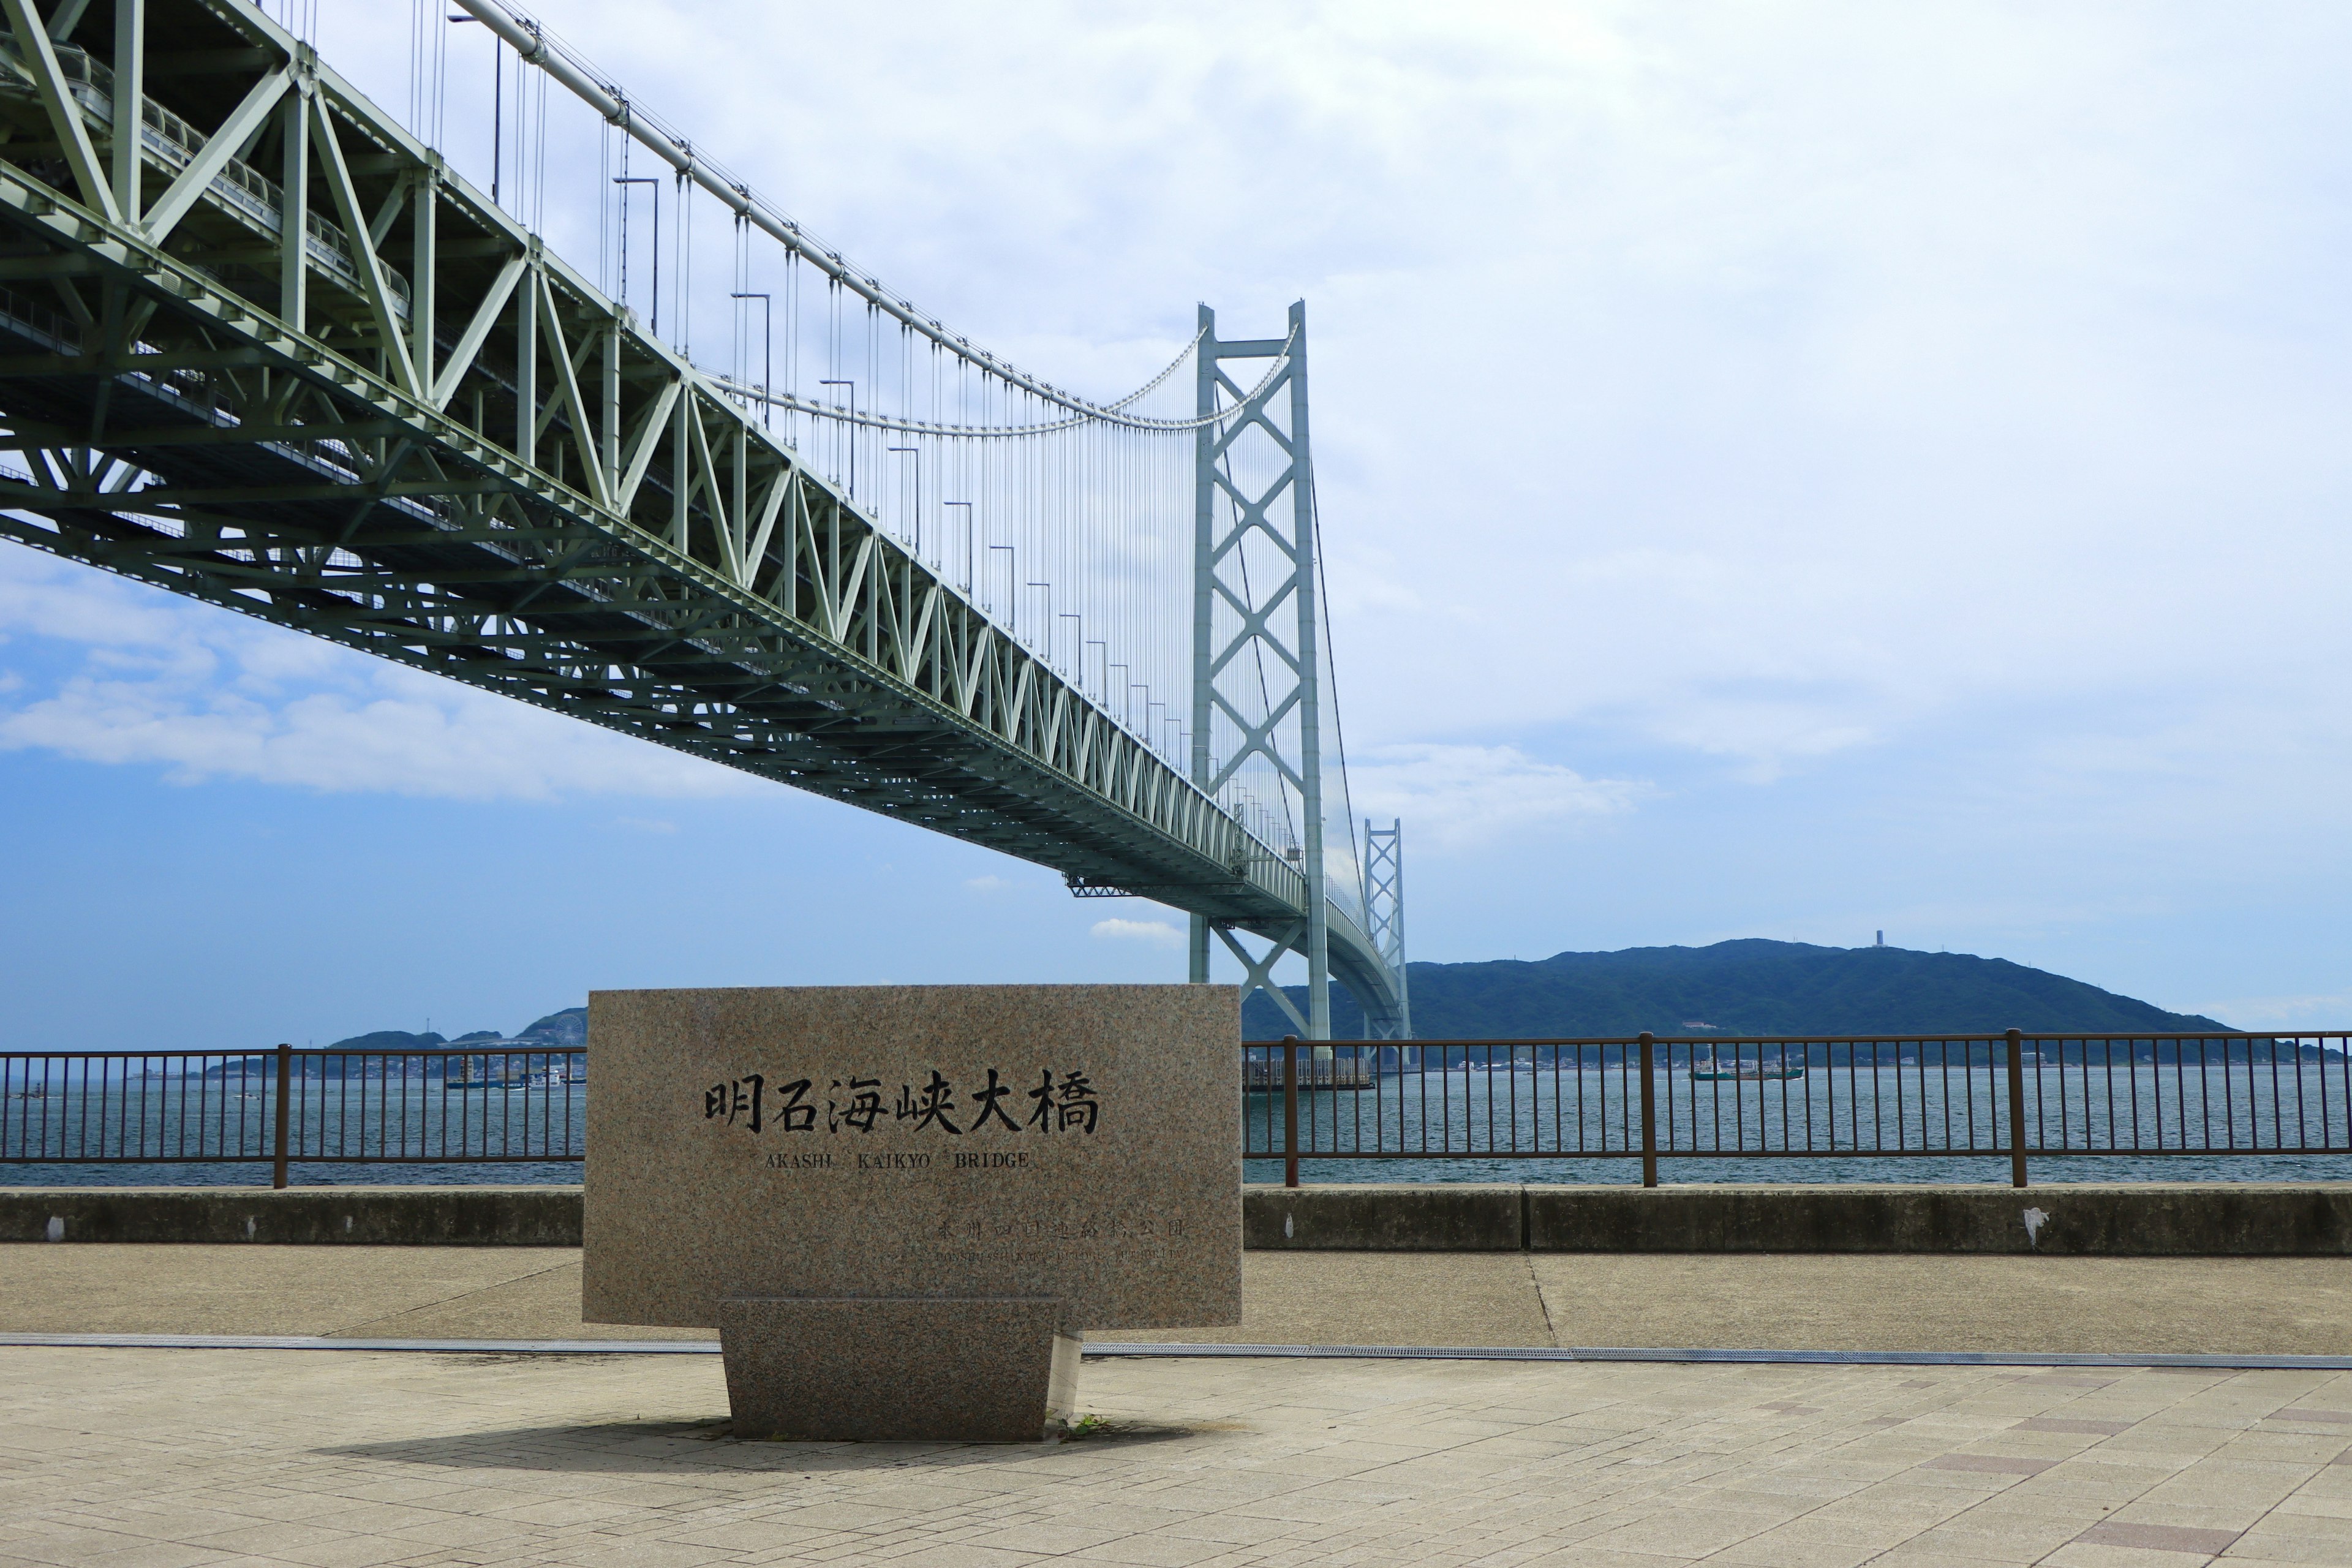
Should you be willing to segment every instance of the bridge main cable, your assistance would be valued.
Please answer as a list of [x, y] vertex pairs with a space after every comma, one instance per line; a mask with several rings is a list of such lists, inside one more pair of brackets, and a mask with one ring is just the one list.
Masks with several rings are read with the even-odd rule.
[[[808, 235], [802, 226], [694, 149], [689, 140], [668, 130], [570, 47], [555, 40], [542, 23], [500, 0], [456, 0], [457, 4], [513, 47], [524, 62], [538, 67], [584, 101], [607, 121], [727, 205], [730, 212], [772, 237], [830, 279], [922, 336], [1021, 389], [1076, 413], [1116, 424], [1139, 424], [1119, 416], [1119, 405], [1097, 405], [1022, 371], [976, 345], [885, 288], [879, 279], [851, 266], [844, 256]], [[1192, 428], [1195, 421], [1142, 426], [1174, 429]]]

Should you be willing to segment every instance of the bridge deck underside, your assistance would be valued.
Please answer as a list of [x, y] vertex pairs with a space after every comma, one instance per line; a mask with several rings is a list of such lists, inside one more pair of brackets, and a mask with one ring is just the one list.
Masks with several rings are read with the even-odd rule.
[[[215, 237], [186, 225], [166, 235], [95, 212], [48, 142], [0, 145], [0, 535], [1019, 857], [1094, 888], [1118, 888], [1271, 937], [1297, 926], [1306, 900], [1300, 873], [894, 542], [706, 380], [323, 68], [303, 64], [247, 6], [157, 0], [150, 16], [173, 15], [173, 47], [260, 45], [179, 110], [205, 124], [280, 81], [284, 147], [310, 139], [324, 173], [276, 199], [380, 216], [342, 229], [374, 302], [324, 289], [284, 321], [267, 254], [224, 265]], [[1333, 910], [1333, 969], [1377, 1018], [1392, 986], [1370, 942]], [[289, 279], [317, 271], [313, 253], [286, 262]], [[393, 300], [394, 253], [411, 268]]]
[[[662, 569], [614, 540], [548, 517], [473, 531], [415, 500], [370, 495], [354, 476], [290, 446], [200, 439], [226, 431], [163, 383], [136, 374], [0, 378], [0, 408], [14, 432], [93, 449], [167, 481], [153, 499], [67, 493], [7, 498], [42, 510], [58, 531], [0, 521], [21, 540], [329, 638], [404, 661], [1032, 860], [1095, 883], [1147, 888], [1169, 902], [1254, 927], [1292, 915], [1175, 846], [1139, 844], [1132, 816], [872, 680], [772, 626], [751, 631], [734, 606], [703, 606], [647, 582]], [[5, 311], [0, 310], [0, 339], [12, 353], [31, 348]]]

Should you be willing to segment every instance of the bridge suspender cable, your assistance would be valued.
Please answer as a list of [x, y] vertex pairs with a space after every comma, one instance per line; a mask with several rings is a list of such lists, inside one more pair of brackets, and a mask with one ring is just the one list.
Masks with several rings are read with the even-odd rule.
[[683, 182], [703, 188], [751, 224], [824, 272], [830, 280], [913, 331], [1029, 394], [1079, 414], [1108, 418], [1114, 412], [1042, 381], [983, 351], [885, 289], [878, 279], [852, 268], [839, 252], [827, 248], [708, 159], [698, 154], [688, 141], [668, 132], [615, 85], [598, 77], [580, 57], [553, 40], [543, 25], [500, 0], [456, 0], [457, 5], [503, 37], [526, 62], [539, 67], [670, 166]]

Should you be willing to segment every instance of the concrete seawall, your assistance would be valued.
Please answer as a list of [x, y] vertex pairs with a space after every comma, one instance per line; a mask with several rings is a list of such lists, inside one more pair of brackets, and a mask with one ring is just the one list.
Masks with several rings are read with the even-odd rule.
[[582, 1193], [578, 1187], [419, 1187], [204, 1188], [0, 1188], [0, 1242], [58, 1241], [227, 1244], [231, 1243], [578, 1247], [582, 1237]]
[[[1244, 1188], [1244, 1245], [1261, 1250], [2043, 1254], [2056, 1256], [2352, 1256], [2352, 1184], [2059, 1184], [2018, 1190], [2004, 1186], [1755, 1186], [1375, 1185]], [[582, 1192], [567, 1187], [300, 1187], [0, 1189], [0, 1242], [53, 1241], [578, 1247], [582, 1233]]]
[[2352, 1183], [2278, 1184], [2063, 1184], [2020, 1190], [2006, 1186], [1477, 1186], [1251, 1188], [1245, 1209], [1246, 1246], [1264, 1248], [1671, 1252], [2038, 1254], [2058, 1256], [2352, 1256]]

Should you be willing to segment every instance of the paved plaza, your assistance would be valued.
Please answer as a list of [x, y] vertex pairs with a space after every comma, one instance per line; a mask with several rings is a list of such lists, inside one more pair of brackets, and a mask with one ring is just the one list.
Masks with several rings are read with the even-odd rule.
[[[2352, 1258], [2033, 1258], [1903, 1255], [1367, 1253], [1251, 1251], [1244, 1255], [1244, 1322], [1237, 1327], [1096, 1335], [1096, 1339], [1322, 1344], [1719, 1347], [1816, 1350], [2352, 1355]], [[578, 1248], [138, 1245], [0, 1246], [0, 1331], [322, 1335], [407, 1339], [681, 1339], [694, 1331], [583, 1323]]]
[[[719, 1358], [0, 1345], [0, 1563], [181, 1568], [203, 1564], [769, 1563], [1447, 1564], [1795, 1568], [2352, 1563], [2352, 1373], [2327, 1371], [1116, 1357], [1087, 1362], [1079, 1384], [1083, 1428], [1066, 1441], [1011, 1447], [745, 1443], [730, 1438]], [[2352, 1260], [1667, 1258], [1249, 1253], [1244, 1325], [1199, 1336], [1230, 1342], [1548, 1346], [1586, 1344], [2344, 1354]], [[622, 1336], [578, 1321], [578, 1253], [555, 1248], [0, 1247], [0, 1331], [335, 1335], [383, 1339]]]
[[1579, 1568], [1660, 1568], [1696, 1562], [1800, 1568], [2077, 1565], [2352, 1563], [2352, 1374], [2298, 1372], [2074, 1371], [1186, 1359], [1088, 1363], [1080, 1401], [1099, 1429], [1066, 1441], [1009, 1447], [738, 1443], [724, 1436], [725, 1396], [715, 1356], [497, 1356], [352, 1352], [11, 1348], [0, 1350], [0, 1563], [160, 1568], [237, 1561], [356, 1568], [377, 1564], [890, 1563], [990, 1568], [1051, 1561], [1209, 1568], [1288, 1564], [1572, 1564]]

